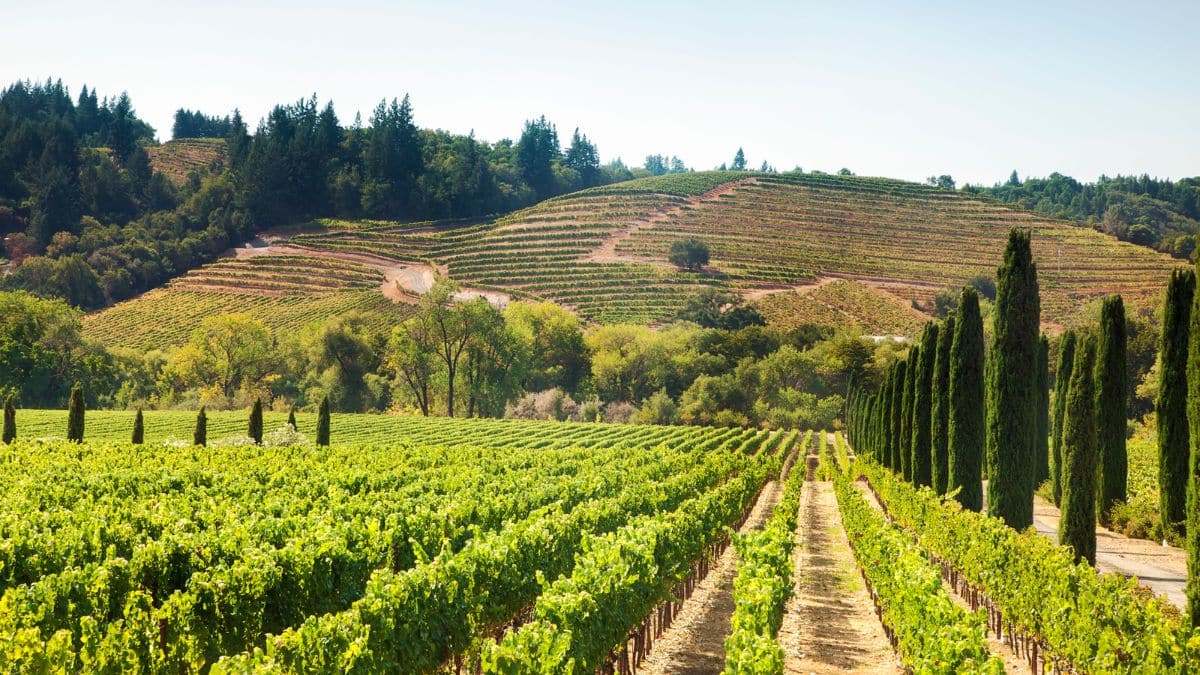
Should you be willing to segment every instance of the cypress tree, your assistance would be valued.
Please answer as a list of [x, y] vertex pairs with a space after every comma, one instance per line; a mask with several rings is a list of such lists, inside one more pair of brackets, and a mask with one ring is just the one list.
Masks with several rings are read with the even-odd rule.
[[[1187, 601], [1185, 616], [1193, 627], [1200, 627], [1200, 433], [1189, 433], [1189, 457], [1188, 480], [1186, 491], [1186, 531], [1188, 562], [1188, 572], [1185, 590]], [[1200, 429], [1200, 305], [1200, 293], [1194, 293], [1189, 318], [1188, 342], [1189, 346], [1186, 381], [1187, 385], [1187, 418], [1189, 429]]]
[[906, 388], [906, 377], [907, 363], [899, 360], [894, 367], [894, 379], [892, 389], [891, 417], [889, 439], [890, 468], [898, 474], [902, 472], [901, 455], [901, 445], [900, 441], [903, 427], [903, 406], [904, 392]]
[[1073, 331], [1068, 331], [1061, 337], [1059, 358], [1055, 378], [1054, 401], [1054, 410], [1050, 465], [1053, 502], [1061, 506], [1063, 457], [1062, 452], [1062, 439], [1066, 401], [1075, 353], [1076, 335]]
[[261, 399], [256, 399], [249, 417], [248, 430], [248, 436], [257, 444], [261, 444], [263, 435], [263, 413]]
[[131, 443], [137, 445], [143, 444], [144, 440], [144, 427], [143, 412], [140, 406], [136, 412], [131, 439]]
[[193, 445], [198, 446], [206, 446], [206, 440], [207, 422], [205, 408], [202, 406], [199, 411], [196, 420], [193, 436]]
[[1049, 411], [1050, 407], [1049, 390], [1049, 343], [1048, 338], [1044, 333], [1039, 337], [1036, 368], [1037, 386], [1037, 396], [1035, 454], [1036, 468], [1035, 489], [1049, 479]]
[[1059, 524], [1059, 543], [1073, 548], [1076, 560], [1085, 559], [1091, 564], [1095, 564], [1096, 542], [1096, 505], [1097, 417], [1094, 375], [1096, 356], [1096, 340], [1091, 336], [1083, 336], [1077, 346], [1067, 398], [1063, 443], [1064, 465], [1063, 478], [1064, 486], [1062, 511]]
[[950, 355], [949, 415], [948, 445], [949, 463], [948, 491], [958, 490], [956, 498], [965, 509], [980, 511], [983, 503], [982, 484], [982, 471], [986, 432], [985, 409], [985, 353], [984, 332], [977, 291], [971, 287], [965, 287], [960, 296], [958, 313]]
[[10, 444], [16, 439], [16, 413], [14, 403], [14, 396], [10, 394], [6, 397], [3, 421], [3, 432], [2, 439], [5, 444]]
[[1164, 537], [1170, 532], [1180, 535], [1184, 534], [1189, 447], [1189, 430], [1187, 416], [1187, 367], [1190, 312], [1195, 289], [1195, 274], [1193, 270], [1177, 270], [1172, 273], [1164, 301], [1162, 332], [1160, 346], [1160, 367], [1159, 386], [1155, 402], [1159, 461], [1160, 512]]
[[1127, 458], [1126, 439], [1127, 419], [1126, 366], [1126, 325], [1123, 301], [1119, 295], [1110, 295], [1104, 299], [1101, 311], [1099, 339], [1097, 350], [1095, 379], [1098, 434], [1098, 510], [1101, 524], [1109, 524], [1111, 510], [1114, 505], [1127, 499]]
[[293, 407], [289, 412], [287, 424], [290, 425], [293, 431], [298, 431], [298, 427], [295, 415], [295, 408]]
[[1029, 230], [1014, 228], [1010, 234], [1003, 261], [997, 272], [997, 290], [994, 315], [994, 337], [986, 376], [988, 508], [989, 515], [1002, 518], [1011, 528], [1022, 530], [1032, 525], [1036, 471], [1035, 458], [1037, 387], [1036, 369], [1039, 333], [1040, 303], [1036, 267], [1032, 258]]
[[80, 443], [83, 441], [84, 433], [84, 401], [81, 387], [77, 382], [73, 387], [70, 395], [67, 437], [69, 441]]
[[910, 348], [905, 371], [905, 380], [902, 401], [901, 425], [899, 438], [900, 464], [900, 471], [904, 479], [911, 482], [913, 478], [912, 454], [912, 432], [913, 426], [917, 383], [919, 379], [920, 345]]
[[917, 365], [917, 377], [914, 384], [913, 423], [911, 441], [911, 451], [912, 481], [919, 486], [932, 486], [932, 440], [931, 430], [933, 399], [932, 389], [938, 336], [938, 328], [936, 323], [930, 322], [925, 325], [921, 341], [920, 359]]
[[933, 408], [931, 419], [932, 465], [932, 488], [940, 495], [946, 493], [949, 482], [949, 460], [948, 447], [949, 411], [950, 355], [955, 329], [955, 318], [951, 316], [945, 320], [938, 333], [937, 348], [932, 386]]
[[894, 390], [895, 370], [894, 364], [887, 372], [880, 394], [880, 406], [877, 433], [877, 440], [879, 452], [878, 462], [884, 467], [891, 468], [890, 442], [891, 438], [891, 411], [892, 395]]
[[330, 411], [328, 397], [326, 396], [322, 401], [319, 408], [316, 435], [316, 442], [318, 446], [330, 446]]

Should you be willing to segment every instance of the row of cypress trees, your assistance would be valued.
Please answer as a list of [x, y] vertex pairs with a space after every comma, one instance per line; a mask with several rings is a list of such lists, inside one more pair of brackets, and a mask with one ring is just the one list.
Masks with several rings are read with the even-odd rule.
[[[953, 492], [966, 509], [983, 509], [982, 478], [986, 468], [988, 512], [1017, 530], [1032, 526], [1035, 489], [1049, 479], [1055, 502], [1061, 504], [1060, 541], [1075, 548], [1077, 556], [1094, 561], [1096, 521], [1107, 522], [1112, 506], [1126, 499], [1126, 334], [1124, 306], [1119, 295], [1104, 298], [1099, 328], [1080, 337], [1069, 331], [1062, 339], [1055, 397], [1051, 402], [1048, 337], [1039, 334], [1040, 312], [1039, 285], [1028, 230], [1013, 229], [997, 277], [997, 293], [993, 316], [993, 338], [986, 357], [978, 297], [973, 288], [963, 289], [956, 314], [941, 324], [928, 323], [905, 359], [892, 366], [876, 393], [855, 386], [848, 402], [847, 423], [857, 447], [917, 485], [928, 485], [940, 494]], [[1197, 361], [1197, 398], [1200, 402], [1200, 365]]]
[[[85, 409], [82, 388], [77, 383], [72, 390], [69, 402], [67, 439], [80, 444], [84, 439]], [[12, 443], [16, 437], [16, 413], [13, 396], [9, 395], [5, 400], [1, 440], [6, 444]], [[327, 447], [330, 443], [330, 410], [327, 396], [319, 406], [316, 434], [317, 445]], [[248, 428], [248, 436], [258, 444], [262, 444], [263, 432], [263, 412], [261, 400], [256, 400], [249, 417]], [[207, 417], [205, 407], [200, 407], [193, 432], [193, 445], [205, 446], [207, 442]], [[131, 443], [141, 445], [144, 441], [144, 421], [143, 410], [139, 407], [136, 412], [131, 437]], [[288, 423], [294, 430], [298, 428], [295, 417], [295, 410], [289, 413]]]

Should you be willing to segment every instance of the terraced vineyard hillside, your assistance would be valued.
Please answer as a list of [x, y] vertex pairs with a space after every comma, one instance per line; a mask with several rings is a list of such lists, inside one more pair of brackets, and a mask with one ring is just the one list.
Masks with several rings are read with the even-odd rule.
[[147, 151], [154, 171], [161, 173], [174, 183], [181, 184], [186, 181], [188, 173], [194, 169], [206, 168], [214, 164], [223, 164], [226, 156], [226, 144], [224, 139], [200, 138], [184, 138], [170, 141], [161, 145], [148, 147]]

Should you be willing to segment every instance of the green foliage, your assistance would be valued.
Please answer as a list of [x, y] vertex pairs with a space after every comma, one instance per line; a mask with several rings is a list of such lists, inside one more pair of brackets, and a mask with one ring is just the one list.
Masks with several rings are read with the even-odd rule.
[[72, 387], [69, 405], [69, 412], [67, 430], [67, 440], [78, 443], [83, 442], [85, 421], [85, 409], [81, 384], [77, 383]]
[[699, 270], [709, 263], [710, 255], [709, 247], [697, 237], [689, 237], [675, 241], [671, 244], [668, 259], [673, 265], [693, 271]]
[[959, 314], [955, 324], [955, 334], [951, 348], [949, 420], [948, 444], [949, 452], [949, 470], [948, 491], [958, 490], [956, 498], [965, 509], [979, 511], [983, 506], [982, 483], [983, 452], [986, 442], [985, 371], [985, 348], [983, 324], [979, 309], [978, 293], [972, 288], [963, 288], [959, 303]]
[[1075, 560], [1084, 559], [1094, 566], [1096, 549], [1096, 518], [1097, 500], [1096, 479], [1098, 452], [1098, 414], [1095, 375], [1098, 371], [1096, 340], [1091, 336], [1084, 336], [1077, 347], [1067, 397], [1062, 448], [1064, 456], [1062, 510], [1059, 526], [1059, 544], [1073, 548]]
[[261, 399], [256, 399], [249, 416], [247, 436], [257, 444], [261, 444], [263, 436], [263, 409]]
[[1049, 460], [1050, 426], [1049, 416], [1051, 406], [1049, 384], [1049, 344], [1048, 337], [1043, 333], [1039, 339], [1036, 365], [1037, 395], [1035, 450], [1035, 487], [1043, 484], [1050, 476]]
[[912, 481], [914, 477], [914, 461], [913, 441], [914, 423], [917, 419], [916, 404], [916, 399], [921, 377], [920, 368], [923, 350], [921, 345], [916, 345], [909, 351], [905, 376], [902, 406], [899, 444], [900, 462], [900, 471], [906, 480]]
[[1010, 526], [1019, 530], [1032, 525], [1036, 473], [1035, 460], [1038, 397], [1036, 373], [1040, 308], [1037, 272], [1030, 245], [1031, 230], [1013, 228], [1010, 235], [1003, 262], [997, 273], [997, 294], [994, 316], [994, 336], [987, 364], [987, 439], [988, 511], [990, 515], [1000, 517]]
[[1187, 378], [1190, 313], [1195, 292], [1196, 279], [1194, 270], [1182, 270], [1173, 273], [1164, 298], [1160, 350], [1160, 372], [1155, 403], [1158, 449], [1158, 481], [1162, 532], [1183, 536], [1186, 518], [1186, 497], [1188, 481], [1189, 432], [1188, 423], [1188, 383]]
[[207, 445], [207, 415], [204, 407], [202, 406], [197, 414], [193, 431], [192, 442], [193, 445], [203, 447]]
[[932, 485], [932, 442], [933, 384], [938, 346], [938, 325], [930, 321], [926, 325], [921, 338], [920, 357], [916, 371], [917, 375], [914, 387], [912, 432], [911, 437], [911, 472], [913, 482], [919, 485]]
[[945, 319], [938, 332], [937, 347], [932, 384], [933, 407], [931, 419], [932, 469], [932, 488], [939, 494], [946, 494], [949, 484], [950, 468], [949, 451], [951, 350], [956, 332], [954, 316]]
[[907, 388], [907, 361], [901, 361], [895, 364], [893, 372], [894, 376], [891, 389], [891, 404], [890, 408], [891, 416], [888, 437], [888, 454], [890, 458], [889, 468], [901, 474], [903, 467], [902, 458], [907, 444], [901, 442], [904, 437], [904, 393]]
[[331, 429], [330, 408], [327, 396], [322, 401], [319, 408], [316, 430], [316, 442], [318, 446], [324, 447], [330, 445], [330, 433]]
[[1064, 457], [1062, 449], [1066, 404], [1076, 347], [1076, 333], [1069, 330], [1062, 335], [1059, 348], [1059, 358], [1055, 376], [1053, 425], [1050, 462], [1052, 500], [1056, 505], [1060, 505], [1063, 486], [1062, 480]]
[[139, 407], [136, 412], [131, 438], [131, 443], [137, 445], [144, 444], [144, 425], [142, 409]]
[[296, 411], [294, 407], [289, 410], [287, 425], [291, 427], [293, 431], [297, 431], [298, 429], [297, 421], [295, 415]]
[[17, 432], [16, 425], [16, 413], [14, 403], [14, 397], [11, 393], [5, 399], [2, 436], [0, 436], [0, 441], [6, 444], [11, 444], [16, 437]]
[[1110, 522], [1109, 513], [1114, 505], [1127, 499], [1128, 464], [1126, 443], [1127, 421], [1126, 413], [1127, 401], [1126, 379], [1127, 353], [1126, 325], [1124, 303], [1119, 295], [1112, 295], [1105, 298], [1102, 308], [1095, 366], [1095, 381], [1098, 466], [1098, 482], [1097, 505], [1100, 521], [1106, 524]]
[[688, 300], [675, 317], [680, 320], [693, 322], [704, 328], [711, 328], [729, 330], [739, 330], [748, 326], [761, 326], [766, 324], [758, 310], [742, 303], [740, 296], [715, 288], [706, 288]]

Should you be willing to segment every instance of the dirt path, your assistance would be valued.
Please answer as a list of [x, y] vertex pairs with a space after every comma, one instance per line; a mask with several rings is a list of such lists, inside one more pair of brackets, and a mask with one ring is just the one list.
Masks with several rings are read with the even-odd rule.
[[[1113, 572], [1137, 578], [1140, 584], [1163, 596], [1170, 602], [1182, 610], [1186, 604], [1185, 588], [1187, 576], [1187, 551], [1146, 540], [1129, 538], [1097, 525], [1097, 559], [1096, 568], [1101, 572]], [[1034, 511], [1034, 526], [1038, 533], [1056, 542], [1060, 515], [1059, 509], [1039, 496], [1035, 496]]]
[[[257, 244], [231, 249], [232, 257], [243, 259], [269, 255], [296, 256], [341, 260], [360, 264], [384, 274], [384, 280], [378, 288], [383, 295], [394, 302], [415, 303], [419, 297], [430, 290], [438, 274], [444, 272], [426, 264], [407, 263], [372, 254], [311, 248], [270, 239], [258, 239], [251, 243]], [[501, 308], [507, 305], [511, 298], [505, 293], [464, 288], [454, 295], [456, 300], [465, 301], [480, 297]]]
[[722, 195], [733, 192], [743, 185], [755, 182], [756, 178], [750, 177], [722, 184], [700, 195], [687, 197], [685, 203], [654, 210], [642, 217], [627, 223], [623, 229], [604, 239], [595, 249], [581, 256], [580, 260], [587, 262], [611, 263], [616, 262], [634, 262], [647, 263], [647, 259], [641, 257], [618, 254], [616, 248], [619, 243], [631, 237], [641, 230], [651, 228], [660, 223], [671, 219], [683, 210], [718, 198]]
[[[681, 614], [664, 634], [654, 644], [650, 654], [637, 672], [661, 675], [684, 674], [696, 675], [721, 673], [725, 666], [724, 641], [730, 632], [734, 605], [732, 596], [733, 582], [737, 569], [737, 558], [734, 546], [729, 546], [683, 606]], [[782, 487], [778, 481], [772, 481], [762, 491], [748, 518], [739, 531], [743, 532], [760, 528], [770, 515], [781, 495]]]
[[785, 673], [805, 673], [853, 672], [860, 673], [903, 673], [900, 662], [887, 640], [860, 575], [842, 525], [836, 500], [830, 481], [810, 481], [805, 483], [801, 499], [799, 526], [799, 542], [795, 550], [795, 595], [789, 603], [778, 638], [785, 651]]

